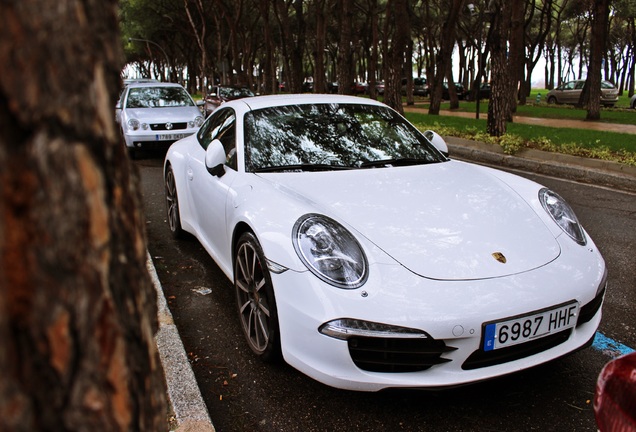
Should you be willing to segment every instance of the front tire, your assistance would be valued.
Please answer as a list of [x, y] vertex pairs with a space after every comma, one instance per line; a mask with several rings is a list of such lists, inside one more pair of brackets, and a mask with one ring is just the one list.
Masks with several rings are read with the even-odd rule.
[[281, 351], [277, 310], [271, 279], [263, 252], [255, 236], [249, 232], [243, 234], [238, 241], [234, 263], [234, 282], [239, 320], [246, 339], [251, 350], [264, 361], [273, 361], [279, 359]]
[[548, 104], [555, 104], [557, 103], [557, 99], [553, 96], [550, 96], [548, 99]]
[[173, 237], [177, 239], [183, 237], [184, 232], [181, 224], [179, 208], [179, 203], [174, 173], [170, 165], [168, 166], [165, 178], [165, 190], [166, 208], [168, 224]]

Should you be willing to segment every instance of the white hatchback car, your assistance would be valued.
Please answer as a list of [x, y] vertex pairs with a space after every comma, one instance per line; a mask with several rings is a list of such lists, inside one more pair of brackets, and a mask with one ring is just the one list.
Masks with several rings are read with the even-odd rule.
[[119, 118], [116, 119], [120, 125], [124, 142], [132, 157], [137, 149], [147, 149], [168, 148], [171, 143], [195, 133], [204, 121], [200, 110], [186, 90], [179, 84], [174, 83], [146, 82], [144, 83], [134, 83], [127, 85], [116, 107]]
[[330, 95], [278, 95], [227, 101], [210, 115], [198, 133], [173, 144], [166, 155], [164, 170], [168, 225], [176, 237], [184, 231], [194, 234], [234, 285], [238, 320], [251, 350], [265, 361], [281, 355], [293, 367], [325, 384], [346, 389], [372, 391], [390, 387], [445, 387], [478, 381], [522, 370], [560, 357], [590, 344], [599, 325], [606, 282], [606, 262], [566, 202], [553, 191], [526, 179], [497, 170], [448, 159], [446, 142], [432, 130], [422, 133], [390, 107], [369, 99]]

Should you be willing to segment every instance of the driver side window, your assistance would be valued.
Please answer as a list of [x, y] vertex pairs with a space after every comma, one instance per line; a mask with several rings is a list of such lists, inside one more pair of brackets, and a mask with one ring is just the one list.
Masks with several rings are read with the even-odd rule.
[[236, 119], [234, 111], [229, 109], [219, 109], [215, 110], [208, 120], [200, 129], [197, 136], [199, 143], [205, 150], [214, 139], [220, 140], [225, 150], [226, 158], [226, 165], [235, 170], [237, 169], [236, 148]]

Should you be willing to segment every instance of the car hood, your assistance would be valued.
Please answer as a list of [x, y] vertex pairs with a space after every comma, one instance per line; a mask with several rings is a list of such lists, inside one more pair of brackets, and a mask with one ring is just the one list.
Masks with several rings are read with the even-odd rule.
[[197, 116], [201, 114], [198, 108], [193, 106], [188, 106], [184, 107], [172, 107], [150, 108], [126, 108], [126, 114], [128, 118], [135, 118], [143, 123], [161, 123], [170, 122], [174, 123], [179, 122], [185, 122], [194, 120]]
[[424, 277], [441, 280], [464, 280], [492, 278], [525, 272], [542, 266], [556, 259], [560, 253], [560, 247], [554, 236], [529, 204], [501, 180], [480, 167], [451, 161], [431, 165], [332, 172], [275, 174], [266, 176], [296, 197], [302, 196], [318, 211], [344, 222], [412, 272]]

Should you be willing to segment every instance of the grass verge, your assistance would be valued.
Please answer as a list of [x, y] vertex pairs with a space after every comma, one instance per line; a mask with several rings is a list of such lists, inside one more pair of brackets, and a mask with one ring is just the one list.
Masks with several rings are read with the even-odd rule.
[[579, 156], [613, 161], [636, 167], [636, 136], [632, 135], [613, 132], [550, 127], [512, 123], [508, 123], [507, 134], [501, 137], [491, 137], [486, 132], [486, 120], [444, 116], [430, 116], [426, 114], [407, 112], [406, 117], [421, 130], [432, 129], [443, 135], [452, 136], [498, 144], [502, 147], [506, 154], [514, 154], [523, 148], [530, 148]]

